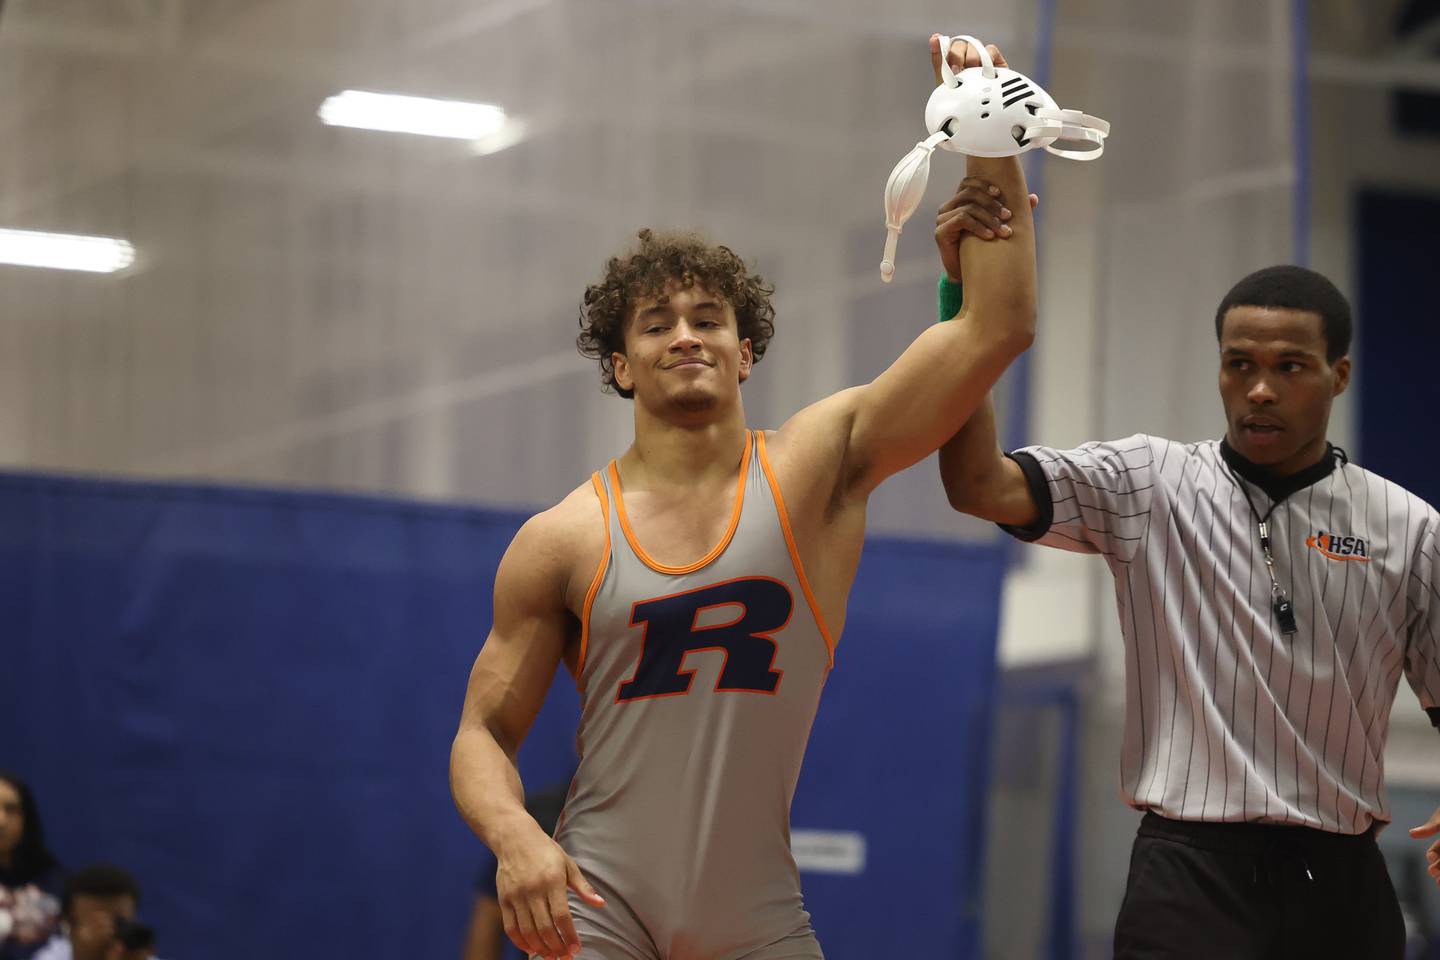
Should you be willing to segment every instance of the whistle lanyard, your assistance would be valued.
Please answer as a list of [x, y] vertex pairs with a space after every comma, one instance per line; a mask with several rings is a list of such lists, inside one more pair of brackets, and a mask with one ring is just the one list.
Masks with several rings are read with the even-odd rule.
[[1263, 557], [1272, 586], [1272, 607], [1281, 630], [1287, 636], [1293, 636], [1298, 630], [1293, 605], [1278, 581], [1269, 529], [1269, 519], [1282, 501], [1275, 501], [1262, 518], [1255, 506], [1245, 483], [1227, 464], [1227, 470], [1245, 498], [1249, 510], [1257, 525]]

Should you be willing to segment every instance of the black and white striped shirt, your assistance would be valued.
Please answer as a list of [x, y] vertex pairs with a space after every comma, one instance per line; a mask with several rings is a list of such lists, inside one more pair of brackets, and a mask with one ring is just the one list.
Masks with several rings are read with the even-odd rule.
[[[1324, 460], [1277, 488], [1222, 442], [1183, 443], [1140, 435], [1063, 451], [1033, 446], [1012, 455], [1025, 471], [1042, 517], [1029, 529], [1006, 528], [1021, 539], [1105, 557], [1113, 575], [1126, 653], [1126, 704], [1120, 787], [1127, 803], [1177, 820], [1288, 822], [1351, 835], [1390, 818], [1382, 765], [1389, 715], [1402, 672], [1431, 716], [1440, 702], [1440, 516], [1433, 507], [1398, 486], [1347, 461], [1334, 447]], [[1255, 518], [1245, 492], [1262, 518], [1267, 512], [1278, 581], [1293, 602], [1299, 632], [1286, 636], [1278, 626]]]

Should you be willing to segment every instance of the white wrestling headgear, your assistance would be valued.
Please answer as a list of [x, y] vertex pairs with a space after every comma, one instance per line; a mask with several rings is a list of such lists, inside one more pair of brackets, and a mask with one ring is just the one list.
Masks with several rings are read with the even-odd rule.
[[[892, 281], [896, 246], [901, 229], [920, 204], [928, 179], [930, 156], [936, 146], [964, 154], [987, 157], [1013, 156], [1040, 147], [1055, 155], [1078, 160], [1093, 160], [1101, 155], [1111, 126], [1105, 121], [1076, 110], [1063, 110], [1034, 80], [1006, 67], [996, 67], [986, 47], [972, 36], [940, 37], [942, 82], [932, 93], [925, 109], [925, 123], [932, 135], [920, 143], [895, 166], [887, 182], [885, 196], [887, 238], [881, 266], [882, 280]], [[983, 65], [954, 72], [947, 59], [952, 44], [966, 41], [977, 49]]]

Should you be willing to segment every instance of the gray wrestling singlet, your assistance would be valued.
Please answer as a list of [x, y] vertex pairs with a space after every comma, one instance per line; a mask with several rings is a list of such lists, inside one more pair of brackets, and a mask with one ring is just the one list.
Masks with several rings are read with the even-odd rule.
[[583, 709], [578, 734], [580, 763], [555, 837], [607, 902], [602, 909], [569, 898], [583, 946], [581, 957], [618, 960], [820, 960], [790, 849], [789, 811], [812, 723], [831, 661], [833, 648], [801, 567], [781, 495], [766, 460], [763, 434], [751, 432], [740, 467], [734, 512], [726, 536], [708, 555], [685, 567], [667, 567], [651, 559], [631, 531], [614, 462], [592, 478], [607, 528], [608, 550], [586, 597], [577, 677]]

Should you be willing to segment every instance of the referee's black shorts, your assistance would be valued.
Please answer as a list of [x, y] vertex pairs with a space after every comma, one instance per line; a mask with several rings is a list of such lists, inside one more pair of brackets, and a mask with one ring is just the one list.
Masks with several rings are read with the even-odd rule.
[[1283, 958], [1366, 960], [1401, 960], [1406, 935], [1399, 905], [1380, 851], [1371, 833], [1349, 836], [1300, 827], [1241, 823], [1181, 822], [1146, 813], [1133, 846], [1126, 892], [1115, 930], [1116, 960], [1163, 958], [1170, 960], [1279, 960]]

